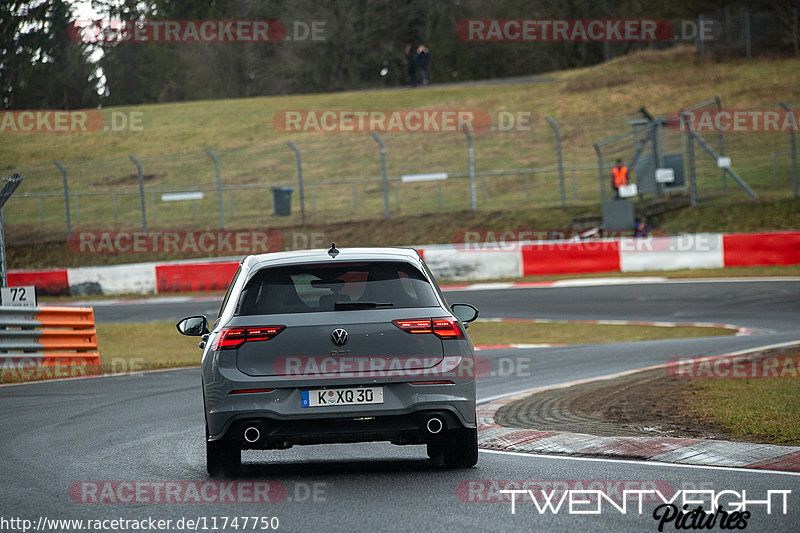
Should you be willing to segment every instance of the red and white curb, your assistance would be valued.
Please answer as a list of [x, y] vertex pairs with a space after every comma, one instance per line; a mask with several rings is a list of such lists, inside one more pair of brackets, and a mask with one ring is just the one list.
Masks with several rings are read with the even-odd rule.
[[[479, 434], [479, 445], [482, 449], [531, 453], [554, 454], [633, 459], [683, 464], [740, 467], [800, 472], [800, 446], [785, 446], [724, 441], [707, 439], [659, 437], [606, 437], [579, 433], [510, 428], [498, 425], [493, 417], [501, 407], [540, 392], [592, 382], [612, 379], [651, 369], [666, 368], [664, 364], [553, 386], [534, 389], [487, 401], [477, 406], [477, 418]], [[706, 358], [713, 359], [758, 352], [767, 349], [799, 345], [795, 342], [748, 350]]]
[[[479, 280], [600, 272], [636, 272], [741, 266], [784, 265], [800, 264], [800, 232], [774, 232], [753, 234], [691, 234], [667, 237], [627, 238], [606, 240], [525, 242], [453, 244], [415, 246], [438, 279]], [[8, 286], [35, 285], [40, 294], [68, 295], [158, 294], [179, 292], [225, 290], [238, 266], [240, 258], [219, 258], [106, 266], [70, 268], [46, 270], [12, 270], [8, 272]], [[517, 287], [553, 287], [574, 286], [589, 282], [585, 280], [571, 280], [567, 282], [520, 283]], [[496, 284], [496, 288], [505, 288], [505, 284]], [[470, 284], [460, 290], [471, 290]], [[619, 283], [634, 283], [628, 279]]]
[[498, 344], [494, 345], [474, 345], [474, 351], [480, 351], [500, 349], [525, 349], [546, 348], [567, 346], [567, 344]]

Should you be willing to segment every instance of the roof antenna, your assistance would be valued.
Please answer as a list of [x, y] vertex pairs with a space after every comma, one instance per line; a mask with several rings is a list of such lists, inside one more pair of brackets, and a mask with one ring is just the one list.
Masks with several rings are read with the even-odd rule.
[[335, 242], [331, 242], [331, 247], [328, 251], [328, 254], [333, 258], [334, 258], [339, 254], [339, 250], [335, 248]]

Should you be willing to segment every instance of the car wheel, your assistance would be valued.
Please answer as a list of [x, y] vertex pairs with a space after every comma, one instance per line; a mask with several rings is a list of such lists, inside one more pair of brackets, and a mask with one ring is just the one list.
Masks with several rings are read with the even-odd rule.
[[436, 442], [432, 443], [427, 443], [427, 454], [430, 459], [435, 460], [442, 458], [444, 449], [442, 442]]
[[447, 468], [466, 468], [474, 466], [478, 460], [478, 452], [477, 429], [453, 429], [448, 431], [443, 449], [443, 459], [444, 463]]
[[206, 439], [206, 464], [208, 474], [212, 477], [222, 477], [235, 476], [239, 471], [241, 467], [241, 451], [238, 446], [224, 441], [210, 441]]

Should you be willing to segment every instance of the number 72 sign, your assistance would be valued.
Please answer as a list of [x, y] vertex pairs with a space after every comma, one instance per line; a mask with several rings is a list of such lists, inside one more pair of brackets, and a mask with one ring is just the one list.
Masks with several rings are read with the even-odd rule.
[[35, 286], [21, 286], [17, 287], [3, 287], [0, 291], [0, 296], [3, 306], [20, 306], [35, 307], [37, 304], [35, 290]]

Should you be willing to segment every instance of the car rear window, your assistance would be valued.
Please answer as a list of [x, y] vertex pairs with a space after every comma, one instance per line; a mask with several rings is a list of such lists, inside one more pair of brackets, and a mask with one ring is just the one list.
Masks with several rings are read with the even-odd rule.
[[240, 295], [236, 315], [252, 315], [313, 312], [370, 308], [374, 302], [376, 308], [435, 307], [439, 305], [431, 285], [414, 266], [403, 262], [366, 262], [362, 263], [313, 264], [261, 269], [251, 278]]

